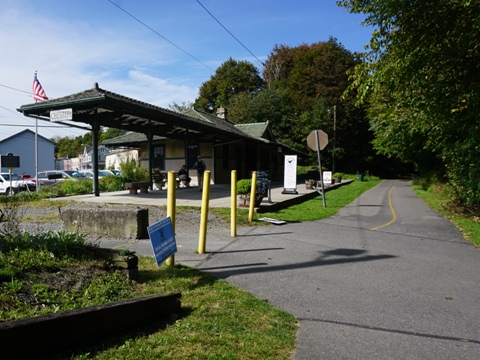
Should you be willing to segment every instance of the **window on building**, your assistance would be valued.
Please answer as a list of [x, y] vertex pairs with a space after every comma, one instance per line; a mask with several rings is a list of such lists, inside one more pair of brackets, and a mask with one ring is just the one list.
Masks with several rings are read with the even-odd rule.
[[193, 167], [196, 161], [197, 161], [197, 157], [199, 154], [199, 148], [198, 144], [189, 144], [187, 149], [187, 153], [188, 165], [187, 165], [189, 169], [193, 169]]
[[157, 168], [161, 170], [165, 170], [165, 146], [163, 145], [158, 145], [153, 147], [153, 168]]
[[223, 145], [222, 148], [222, 166], [224, 170], [229, 170], [229, 147], [230, 149], [229, 145]]

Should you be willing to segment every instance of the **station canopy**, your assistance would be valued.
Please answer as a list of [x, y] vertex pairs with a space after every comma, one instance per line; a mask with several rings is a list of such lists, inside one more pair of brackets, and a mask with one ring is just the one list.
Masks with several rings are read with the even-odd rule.
[[[166, 137], [170, 139], [177, 139], [194, 138], [199, 141], [221, 142], [241, 139], [250, 140], [257, 140], [236, 128], [235, 124], [219, 117], [213, 116], [203, 118], [193, 117], [153, 105], [118, 94], [102, 89], [95, 83], [93, 88], [71, 95], [32, 104], [23, 105], [17, 110], [26, 116], [33, 117], [41, 120], [50, 121], [50, 113], [54, 111], [71, 109], [72, 115], [71, 120], [60, 123], [82, 128], [86, 130], [91, 130], [98, 126], [118, 129]], [[90, 125], [90, 128], [78, 125], [80, 123]]]

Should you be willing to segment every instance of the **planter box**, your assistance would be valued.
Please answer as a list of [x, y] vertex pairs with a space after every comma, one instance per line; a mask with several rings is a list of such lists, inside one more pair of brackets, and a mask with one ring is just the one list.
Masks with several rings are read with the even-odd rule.
[[[249, 207], [250, 205], [250, 195], [248, 195], [240, 194], [239, 197], [239, 202], [238, 202], [240, 207]], [[259, 195], [257, 194], [255, 198], [254, 208], [255, 207], [259, 207], [262, 201], [264, 196], [263, 195]]]

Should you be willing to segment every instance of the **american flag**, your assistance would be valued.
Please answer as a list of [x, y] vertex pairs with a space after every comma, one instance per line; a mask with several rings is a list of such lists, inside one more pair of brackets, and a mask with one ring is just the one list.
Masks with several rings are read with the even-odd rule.
[[37, 101], [41, 102], [47, 100], [48, 100], [48, 98], [45, 93], [40, 83], [37, 78], [37, 73], [35, 73], [32, 87], [33, 91], [33, 96], [35, 101]]

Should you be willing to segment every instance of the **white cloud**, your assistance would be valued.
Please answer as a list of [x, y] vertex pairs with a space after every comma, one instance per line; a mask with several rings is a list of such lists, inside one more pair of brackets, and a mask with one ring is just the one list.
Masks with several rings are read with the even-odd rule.
[[[8, 8], [0, 14], [0, 33], [9, 35], [0, 37], [0, 52], [2, 56], [2, 65], [0, 69], [0, 84], [25, 92], [0, 87], [0, 123], [16, 117], [12, 112], [23, 104], [32, 103], [33, 99], [30, 94], [34, 72], [38, 70], [38, 77], [48, 97], [53, 98], [64, 96], [91, 88], [96, 81], [101, 88], [159, 106], [166, 107], [174, 102], [193, 101], [198, 94], [198, 86], [182, 74], [178, 79], [172, 71], [168, 77], [158, 74], [159, 68], [176, 66], [172, 49], [160, 41], [152, 42], [125, 28], [108, 28], [101, 25], [58, 18], [53, 19], [37, 14], [28, 13], [28, 9]], [[0, 133], [0, 138], [8, 128], [12, 134], [24, 129], [3, 127]]]

